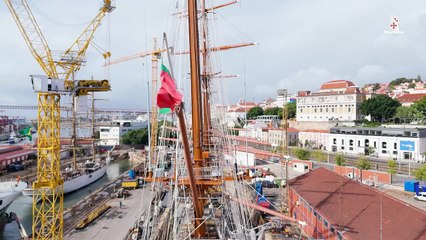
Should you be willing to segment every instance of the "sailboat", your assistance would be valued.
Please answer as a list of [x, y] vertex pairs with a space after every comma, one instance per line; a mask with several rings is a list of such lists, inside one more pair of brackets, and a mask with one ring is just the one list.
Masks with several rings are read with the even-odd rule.
[[[84, 164], [77, 164], [76, 161], [76, 145], [75, 147], [76, 141], [72, 140], [74, 153], [73, 158], [74, 162], [73, 167], [68, 167], [62, 172], [62, 178], [64, 179], [64, 183], [63, 188], [64, 194], [70, 193], [77, 190], [87, 186], [93, 183], [98, 180], [105, 175], [110, 159], [109, 154], [105, 161], [96, 158], [96, 154], [94, 140], [92, 138], [92, 145], [93, 157], [91, 160], [87, 160]], [[93, 95], [92, 97], [92, 122], [93, 138], [95, 137], [94, 116], [95, 118], [94, 112]], [[22, 191], [23, 195], [33, 197], [33, 190], [30, 186]], [[73, 139], [76, 139], [75, 122], [73, 120]]]

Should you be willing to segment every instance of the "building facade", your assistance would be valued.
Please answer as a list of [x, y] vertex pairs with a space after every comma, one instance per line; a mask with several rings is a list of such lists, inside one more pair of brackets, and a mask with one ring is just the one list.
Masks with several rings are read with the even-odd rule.
[[327, 150], [329, 133], [329, 130], [311, 129], [306, 129], [308, 130], [299, 131], [299, 146], [302, 147], [312, 149], [318, 149]]
[[426, 129], [408, 128], [386, 128], [382, 127], [376, 128], [352, 127], [334, 127], [330, 129], [328, 147], [329, 151], [355, 155], [370, 155], [388, 159], [405, 160], [412, 160], [418, 162], [425, 162], [426, 142]]
[[299, 92], [296, 99], [297, 103], [296, 120], [299, 122], [308, 122], [312, 121], [316, 122], [339, 121], [351, 121], [364, 119], [360, 111], [360, 107], [365, 98], [364, 94], [352, 82], [344, 80], [334, 80], [323, 84], [318, 92], [304, 91]]
[[[283, 144], [284, 137], [285, 131], [282, 129], [269, 129], [268, 134], [268, 141], [273, 147], [282, 146]], [[287, 134], [288, 140], [288, 145], [291, 146], [297, 146], [298, 142], [298, 136], [299, 132], [297, 129], [293, 128], [288, 128], [287, 130], [288, 132], [288, 136]]]
[[101, 126], [99, 127], [100, 133], [100, 140], [99, 144], [102, 146], [113, 146], [120, 145], [120, 141], [122, 136], [128, 132], [134, 130], [140, 129], [147, 128], [148, 124], [147, 120], [143, 121], [139, 120], [114, 120], [110, 126]]

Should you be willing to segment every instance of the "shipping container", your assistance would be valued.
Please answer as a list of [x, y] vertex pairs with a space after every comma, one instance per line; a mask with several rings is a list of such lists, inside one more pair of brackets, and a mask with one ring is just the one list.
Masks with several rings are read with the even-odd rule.
[[404, 191], [412, 192], [416, 192], [416, 190], [418, 191], [419, 186], [419, 182], [415, 181], [404, 181]]

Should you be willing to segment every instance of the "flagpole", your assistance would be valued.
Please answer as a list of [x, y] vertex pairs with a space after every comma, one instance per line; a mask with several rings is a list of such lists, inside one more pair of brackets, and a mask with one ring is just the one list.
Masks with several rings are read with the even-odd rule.
[[150, 121], [151, 117], [150, 110], [151, 110], [150, 95], [149, 86], [150, 88], [149, 80], [147, 80], [147, 94], [148, 116], [148, 121], [147, 119], [148, 125], [148, 142], [149, 146], [148, 155], [148, 176], [149, 178], [151, 173], [152, 175], [152, 169], [151, 154], [152, 156], [151, 149], [151, 132]]

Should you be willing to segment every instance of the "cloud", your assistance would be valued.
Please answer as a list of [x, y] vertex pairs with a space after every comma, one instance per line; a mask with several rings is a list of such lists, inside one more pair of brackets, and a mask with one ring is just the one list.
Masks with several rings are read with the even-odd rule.
[[[229, 74], [239, 74], [240, 79], [224, 80], [224, 91], [231, 102], [235, 102], [244, 96], [243, 78], [246, 82], [247, 96], [253, 96], [258, 100], [274, 97], [277, 88], [287, 88], [292, 92], [305, 89], [317, 90], [323, 82], [335, 79], [348, 79], [360, 85], [370, 82], [388, 81], [398, 77], [414, 77], [418, 74], [426, 75], [424, 64], [426, 60], [424, 41], [426, 34], [426, 8], [423, 0], [413, 0], [408, 3], [399, 0], [379, 1], [355, 0], [293, 1], [271, 0], [269, 1], [242, 1], [236, 5], [221, 9], [208, 20], [211, 24], [209, 43], [213, 46], [256, 41], [261, 45], [244, 49], [236, 49], [218, 54], [221, 58], [212, 60], [214, 70]], [[106, 29], [111, 29], [110, 48], [114, 58], [152, 49], [153, 36], [159, 38], [159, 48], [162, 44], [162, 33], [167, 31], [170, 44], [177, 49], [188, 49], [187, 24], [185, 19], [171, 16], [177, 5], [182, 6], [185, 1], [151, 1], [127, 0], [116, 1], [117, 7], [108, 20], [104, 21], [94, 40], [99, 45], [106, 48]], [[0, 7], [0, 20], [2, 27], [0, 34], [0, 97], [1, 103], [36, 104], [35, 96], [30, 86], [28, 75], [42, 72], [29, 51], [6, 7], [3, 3]], [[84, 27], [84, 23], [95, 16], [101, 1], [75, 0], [75, 4], [64, 0], [30, 1], [39, 11], [33, 11], [52, 50], [66, 50]], [[111, 67], [112, 92], [98, 95], [111, 100], [98, 103], [103, 106], [122, 108], [146, 108], [147, 80], [151, 78], [150, 58], [136, 60]], [[87, 56], [87, 64], [77, 76], [81, 78], [105, 78], [104, 69], [100, 67], [103, 57], [91, 47]], [[177, 81], [181, 84], [187, 99], [190, 87], [187, 75], [189, 71], [188, 58], [175, 58], [174, 63]], [[399, 36], [387, 35], [382, 32], [388, 28], [390, 15], [396, 15], [401, 21], [400, 29], [405, 33]], [[53, 23], [52, 19], [78, 25], [71, 27]], [[217, 4], [225, 2], [221, 0], [213, 2]]]

